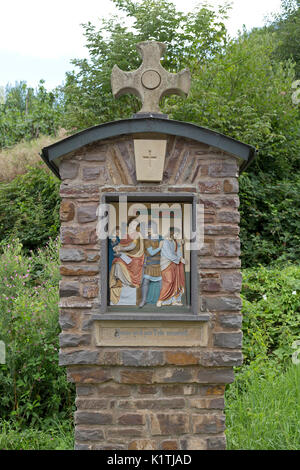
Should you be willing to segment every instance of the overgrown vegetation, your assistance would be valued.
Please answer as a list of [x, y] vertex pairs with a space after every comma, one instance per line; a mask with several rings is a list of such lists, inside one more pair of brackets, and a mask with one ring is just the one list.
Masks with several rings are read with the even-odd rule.
[[35, 249], [42, 246], [47, 242], [49, 238], [57, 235], [59, 228], [59, 206], [60, 202], [59, 193], [59, 180], [54, 176], [41, 163], [32, 168], [31, 166], [26, 174], [16, 177], [10, 182], [4, 183], [0, 183], [0, 235], [1, 245], [5, 246], [11, 238], [18, 238], [25, 249]]
[[0, 450], [74, 450], [74, 428], [73, 421], [69, 420], [61, 420], [50, 418], [44, 420], [40, 423], [33, 426], [23, 427], [18, 424], [18, 422], [10, 420], [4, 420], [0, 421]]
[[300, 338], [300, 265], [288, 265], [284, 267], [271, 268], [261, 267], [243, 270], [243, 286], [242, 290], [243, 308], [243, 346], [244, 362], [246, 366], [261, 357], [266, 363], [270, 360], [276, 360], [284, 366], [290, 360], [292, 351], [291, 346], [294, 341]]
[[30, 140], [34, 138], [38, 138], [41, 134], [46, 135], [55, 135], [61, 126], [62, 106], [59, 97], [59, 91], [48, 92], [45, 88], [43, 79], [36, 90], [27, 86], [25, 82], [16, 83], [15, 86], [7, 85], [3, 98], [0, 102], [0, 148], [7, 147], [24, 140]]
[[[27, 141], [22, 141], [11, 147], [0, 149], [0, 182], [9, 182], [17, 176], [24, 174], [28, 171], [29, 167], [40, 165], [41, 161], [40, 153], [42, 148], [50, 145], [66, 137], [66, 132], [64, 129], [60, 129], [56, 135], [57, 136], [42, 135], [38, 138]], [[44, 167], [46, 170], [46, 165]]]
[[[300, 450], [300, 433], [299, 423], [300, 411], [300, 366], [292, 365], [285, 371], [280, 370], [273, 362], [267, 362], [260, 366], [252, 367], [251, 375], [247, 369], [236, 376], [236, 380], [229, 388], [226, 395], [226, 425], [227, 449], [232, 450]], [[243, 382], [243, 393], [238, 387]]]
[[2, 419], [14, 418], [19, 425], [38, 423], [41, 419], [59, 415], [63, 418], [69, 418], [74, 401], [71, 385], [67, 383], [65, 372], [58, 364], [58, 339], [60, 330], [58, 320], [58, 282], [59, 278], [58, 261], [58, 249], [56, 241], [49, 240], [47, 247], [27, 256], [22, 251], [22, 246], [17, 240], [4, 247], [0, 262], [0, 275], [2, 281], [0, 285], [0, 328], [1, 340], [5, 342], [6, 348], [6, 364], [0, 366], [0, 393], [1, 397], [0, 414]]
[[6, 342], [8, 363], [0, 366], [0, 449], [51, 449], [72, 448], [72, 409], [74, 402], [74, 388], [66, 380], [64, 369], [58, 366], [58, 269], [57, 242], [53, 241], [58, 234], [59, 182], [42, 163], [37, 165], [37, 151], [59, 138], [58, 129], [63, 125], [70, 133], [103, 122], [129, 117], [140, 108], [137, 98], [129, 94], [114, 101], [110, 87], [110, 73], [115, 62], [122, 70], [134, 70], [141, 62], [135, 48], [136, 42], [153, 39], [166, 43], [168, 51], [161, 64], [172, 73], [188, 66], [192, 73], [192, 88], [187, 100], [171, 96], [163, 99], [162, 110], [172, 118], [208, 127], [255, 146], [259, 156], [240, 178], [242, 260], [243, 264], [243, 343], [244, 365], [236, 370], [236, 380], [226, 390], [227, 437], [229, 449], [299, 449], [299, 366], [291, 366], [292, 343], [300, 338], [300, 225], [299, 221], [300, 157], [300, 107], [292, 99], [300, 68], [300, 53], [299, 0], [282, 0], [282, 12], [271, 20], [265, 28], [241, 33], [237, 38], [229, 39], [224, 23], [229, 9], [221, 6], [217, 12], [205, 4], [189, 14], [180, 13], [168, 0], [112, 0], [129, 20], [130, 27], [122, 22], [121, 15], [96, 25], [89, 23], [84, 27], [90, 58], [82, 60], [74, 59], [75, 70], [67, 73], [65, 86], [51, 92], [45, 91], [42, 81], [35, 92], [22, 82], [8, 87], [0, 98], [0, 256], [0, 339]]

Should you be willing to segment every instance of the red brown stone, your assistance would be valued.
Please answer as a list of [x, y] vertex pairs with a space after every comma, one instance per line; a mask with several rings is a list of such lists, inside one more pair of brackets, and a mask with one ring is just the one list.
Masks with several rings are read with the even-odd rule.
[[198, 364], [199, 360], [199, 358], [197, 354], [189, 352], [183, 351], [166, 351], [165, 353], [165, 357], [166, 363], [170, 364], [179, 365], [189, 365]]
[[152, 371], [130, 370], [122, 370], [120, 374], [120, 381], [121, 383], [142, 384], [151, 384], [152, 382], [153, 376], [153, 372]]
[[60, 211], [60, 219], [62, 222], [66, 222], [70, 221], [74, 219], [75, 212], [75, 208], [74, 203], [73, 203], [69, 201], [65, 200], [61, 202]]

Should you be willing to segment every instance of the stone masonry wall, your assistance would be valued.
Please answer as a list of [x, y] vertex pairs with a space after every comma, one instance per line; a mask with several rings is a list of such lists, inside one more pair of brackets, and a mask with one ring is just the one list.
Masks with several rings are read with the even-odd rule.
[[[136, 182], [132, 136], [97, 142], [64, 157], [60, 165], [61, 183], [61, 242], [60, 323], [62, 330], [60, 337], [60, 365], [66, 366], [69, 380], [76, 383], [75, 449], [141, 449], [170, 450], [225, 449], [225, 439], [224, 394], [225, 384], [233, 381], [233, 366], [241, 365], [241, 302], [239, 294], [241, 286], [238, 198], [238, 167], [236, 158], [194, 141], [169, 136], [163, 182], [159, 184], [141, 184]], [[108, 348], [94, 346], [92, 314], [99, 312], [100, 246], [96, 236], [96, 211], [101, 192], [123, 192], [187, 192], [197, 195], [197, 200], [205, 206], [205, 244], [198, 256], [198, 281], [201, 312], [210, 312], [208, 347], [203, 348], [131, 347]]]

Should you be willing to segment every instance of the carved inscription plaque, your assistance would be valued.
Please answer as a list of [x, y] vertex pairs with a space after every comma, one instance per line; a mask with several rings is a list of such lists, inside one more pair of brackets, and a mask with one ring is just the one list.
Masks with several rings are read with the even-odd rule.
[[180, 347], [207, 346], [207, 324], [202, 322], [150, 321], [95, 321], [95, 341], [97, 346], [155, 346]]

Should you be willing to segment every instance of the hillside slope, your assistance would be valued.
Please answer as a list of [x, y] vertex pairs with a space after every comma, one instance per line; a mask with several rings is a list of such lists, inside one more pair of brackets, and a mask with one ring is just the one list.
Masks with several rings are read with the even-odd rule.
[[50, 145], [67, 136], [65, 129], [61, 129], [56, 136], [40, 136], [39, 138], [29, 141], [23, 141], [7, 149], [0, 150], [0, 182], [7, 182], [13, 179], [18, 175], [26, 173], [28, 166], [34, 166], [36, 163], [41, 161], [40, 152], [43, 147]]

